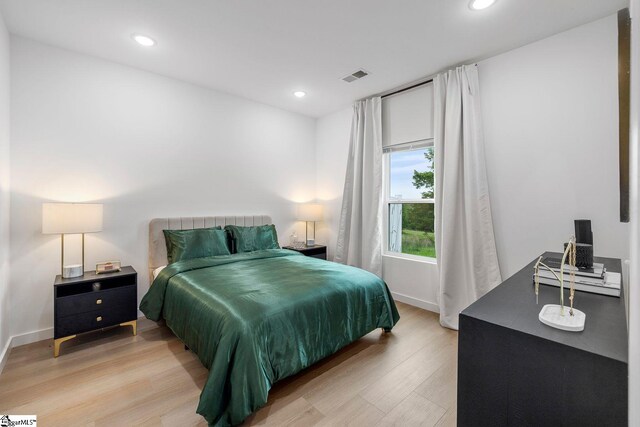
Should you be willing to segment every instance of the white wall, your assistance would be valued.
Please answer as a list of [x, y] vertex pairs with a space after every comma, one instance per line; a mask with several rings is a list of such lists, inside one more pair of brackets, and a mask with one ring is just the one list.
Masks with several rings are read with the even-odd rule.
[[9, 35], [1, 15], [0, 16], [0, 372], [5, 360], [5, 352], [8, 348], [10, 338], [9, 321], [9, 310], [10, 306], [9, 293], [9, 249], [10, 181], [10, 70], [9, 66], [10, 54]]
[[[616, 16], [611, 16], [480, 62], [479, 69], [485, 130], [487, 166], [499, 260], [503, 278], [509, 277], [545, 250], [562, 250], [562, 244], [573, 232], [573, 218], [588, 218], [592, 220], [596, 255], [626, 258], [629, 227], [618, 222], [618, 176], [617, 35]], [[430, 309], [437, 309], [437, 266], [431, 263], [410, 261], [384, 256], [383, 275], [397, 299]], [[318, 120], [324, 136], [318, 139], [317, 160], [318, 176], [344, 177], [345, 167], [340, 160], [348, 150], [350, 109]], [[318, 192], [327, 191], [340, 200], [343, 182], [328, 182], [319, 179]], [[334, 243], [338, 225], [329, 222], [323, 231], [325, 240]], [[332, 203], [329, 210], [334, 217], [339, 215], [340, 203]]]
[[388, 285], [393, 295], [394, 299], [409, 304], [431, 311], [439, 312], [438, 299], [438, 270], [435, 261], [431, 260], [418, 261], [395, 256], [385, 255], [383, 258], [383, 278]]
[[627, 296], [629, 315], [628, 321], [629, 337], [629, 426], [640, 426], [640, 420], [640, 371], [640, 290], [638, 286], [640, 278], [640, 0], [631, 0], [632, 29], [631, 78], [630, 149], [630, 185], [631, 189], [630, 206], [631, 235], [630, 244], [630, 284]]
[[619, 222], [618, 151], [617, 15], [608, 17], [481, 62], [479, 66], [480, 83], [485, 129], [487, 169], [498, 253], [503, 277], [509, 277], [544, 250], [562, 250], [562, 244], [574, 231], [573, 219], [592, 219], [595, 255], [627, 258], [629, 226]]
[[[152, 217], [239, 214], [270, 214], [279, 230], [282, 243], [296, 226], [299, 235], [305, 231], [302, 225], [294, 223], [295, 203], [311, 200], [315, 195], [315, 120], [271, 107], [102, 60], [18, 38], [11, 38], [12, 64], [11, 120], [12, 128], [11, 268], [12, 306], [21, 308], [12, 312], [11, 333], [15, 335], [44, 330], [19, 340], [15, 344], [50, 335], [53, 318], [52, 283], [60, 268], [60, 236], [41, 234], [41, 203], [46, 200], [104, 202], [104, 232], [86, 236], [87, 268], [102, 260], [118, 259], [134, 266], [139, 273], [138, 299], [148, 288], [147, 268], [148, 222]], [[80, 247], [70, 239], [68, 247]], [[77, 255], [69, 254], [69, 263]]]

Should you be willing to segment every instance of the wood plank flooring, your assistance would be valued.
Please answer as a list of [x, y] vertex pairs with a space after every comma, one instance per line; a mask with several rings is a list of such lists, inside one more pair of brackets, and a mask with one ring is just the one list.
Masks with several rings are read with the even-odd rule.
[[[132, 337], [130, 328], [116, 328], [97, 333], [86, 334], [63, 344], [60, 358], [52, 358], [52, 339], [14, 348], [0, 377], [0, 414], [36, 414], [40, 426], [128, 426], [132, 425], [165, 426], [205, 426], [205, 420], [195, 413], [200, 393], [208, 373], [192, 352], [184, 350], [183, 344], [167, 328], [146, 320], [140, 320], [138, 336]], [[457, 333], [439, 326], [438, 315], [397, 302], [401, 319], [390, 335], [377, 330], [297, 375], [277, 383], [271, 391], [267, 405], [248, 418], [243, 425], [296, 426], [392, 426], [456, 426], [456, 408]]]

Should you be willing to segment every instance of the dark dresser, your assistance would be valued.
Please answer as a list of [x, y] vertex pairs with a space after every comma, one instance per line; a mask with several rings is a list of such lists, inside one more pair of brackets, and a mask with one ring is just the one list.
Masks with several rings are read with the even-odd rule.
[[307, 256], [308, 256], [325, 260], [327, 259], [327, 247], [323, 245], [312, 245], [314, 246], [297, 247], [287, 246], [283, 246], [282, 249], [285, 249], [297, 251]]
[[134, 336], [137, 331], [137, 272], [130, 266], [122, 268], [120, 272], [107, 273], [98, 275], [93, 272], [87, 272], [82, 276], [74, 278], [65, 279], [57, 275], [54, 284], [54, 357], [58, 357], [61, 343], [73, 338], [78, 334], [117, 325], [124, 326], [132, 326]]
[[[540, 285], [539, 304], [536, 303], [532, 278], [534, 261], [461, 312], [459, 321], [457, 426], [627, 426], [628, 344], [624, 296], [619, 298], [576, 291], [574, 307], [586, 313], [585, 329], [581, 332], [567, 332], [544, 325], [537, 318], [544, 304], [559, 304], [559, 288]], [[621, 262], [617, 259], [595, 257], [595, 261], [604, 263], [608, 271], [621, 272]], [[562, 254], [544, 253], [545, 256]], [[564, 300], [568, 302], [568, 289]]]

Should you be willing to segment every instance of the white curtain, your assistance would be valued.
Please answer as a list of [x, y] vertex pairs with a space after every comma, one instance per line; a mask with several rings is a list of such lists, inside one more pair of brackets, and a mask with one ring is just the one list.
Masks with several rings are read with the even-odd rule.
[[375, 97], [354, 103], [349, 153], [335, 257], [335, 261], [365, 269], [381, 277], [382, 273], [382, 220], [383, 216], [382, 183], [382, 138], [381, 115], [381, 97]]
[[440, 321], [443, 326], [458, 330], [458, 314], [465, 308], [501, 282], [492, 221], [484, 153], [484, 146], [477, 66], [473, 65], [460, 67], [434, 77], [434, 126], [435, 168], [436, 248], [439, 273], [439, 295]]

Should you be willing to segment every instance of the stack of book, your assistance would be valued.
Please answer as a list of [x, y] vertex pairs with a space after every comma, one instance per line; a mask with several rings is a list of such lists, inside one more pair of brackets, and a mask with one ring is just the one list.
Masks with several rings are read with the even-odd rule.
[[[573, 268], [575, 274], [575, 290], [613, 296], [620, 297], [621, 287], [621, 273], [607, 272], [603, 264], [599, 263], [594, 263], [592, 268], [588, 269], [572, 267], [567, 264], [564, 265], [564, 274], [563, 279], [565, 288], [569, 289], [570, 283], [570, 273]], [[554, 274], [541, 266], [539, 269], [539, 283], [559, 287], [560, 283]], [[544, 257], [541, 261], [549, 267], [560, 277], [561, 258]], [[535, 271], [533, 279], [535, 283]]]

